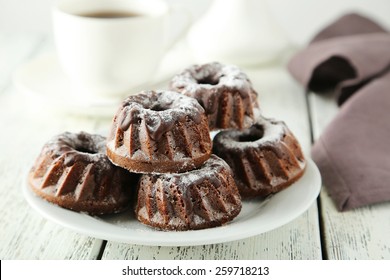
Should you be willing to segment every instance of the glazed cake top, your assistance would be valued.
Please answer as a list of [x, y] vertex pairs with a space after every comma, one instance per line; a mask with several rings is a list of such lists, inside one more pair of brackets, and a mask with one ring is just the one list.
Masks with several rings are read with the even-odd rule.
[[196, 99], [171, 91], [159, 90], [155, 91], [144, 91], [136, 95], [129, 96], [126, 100], [123, 101], [118, 113], [118, 124], [123, 131], [127, 130], [132, 123], [141, 123], [144, 119], [147, 130], [150, 136], [153, 140], [158, 140], [165, 132], [170, 131], [177, 122], [183, 122], [188, 118], [196, 123], [200, 123], [204, 114], [204, 110], [197, 101]]

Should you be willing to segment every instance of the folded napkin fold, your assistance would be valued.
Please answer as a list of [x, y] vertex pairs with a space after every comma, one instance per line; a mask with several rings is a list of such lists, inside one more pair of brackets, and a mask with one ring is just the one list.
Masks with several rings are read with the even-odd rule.
[[382, 27], [365, 17], [355, 14], [348, 14], [327, 27], [318, 34], [305, 49], [296, 54], [289, 62], [288, 68], [294, 77], [308, 89], [317, 93], [327, 92], [331, 89], [336, 90], [337, 102], [342, 105], [340, 111], [323, 132], [312, 148], [312, 156], [319, 168], [325, 185], [336, 204], [337, 208], [342, 211], [366, 205], [390, 200], [390, 144], [390, 88], [390, 34]]

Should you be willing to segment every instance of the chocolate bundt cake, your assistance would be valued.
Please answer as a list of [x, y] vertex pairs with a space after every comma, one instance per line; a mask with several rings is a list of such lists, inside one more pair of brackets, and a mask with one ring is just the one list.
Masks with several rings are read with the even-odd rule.
[[243, 131], [222, 131], [215, 136], [213, 144], [213, 152], [225, 160], [232, 169], [240, 194], [244, 197], [265, 196], [279, 191], [290, 185], [302, 176], [305, 168], [306, 162], [298, 142], [284, 122], [260, 117], [253, 126]]
[[206, 116], [203, 109], [195, 99], [170, 91], [144, 91], [136, 95], [129, 96], [122, 104], [114, 117], [107, 143], [107, 154], [113, 163], [133, 172], [142, 173], [171, 173], [187, 171], [198, 167], [211, 156], [212, 146]]
[[129, 173], [125, 170], [113, 165], [106, 156], [105, 142], [105, 138], [99, 135], [94, 135], [83, 132], [77, 133], [72, 133], [66, 132], [55, 137], [44, 146], [29, 174], [28, 181], [31, 188], [37, 195], [53, 203], [65, 208], [94, 215], [113, 213], [119, 212], [126, 209], [129, 205], [131, 194], [131, 189], [135, 189], [137, 182], [134, 174]]
[[238, 215], [241, 209], [241, 199], [234, 180], [229, 166], [223, 160], [213, 154], [199, 169], [177, 174], [146, 174], [141, 176], [138, 189], [138, 196], [136, 204], [135, 213], [138, 220], [147, 225], [166, 230], [188, 230], [208, 228], [222, 225], [230, 221]]
[[232, 128], [241, 129], [249, 127], [253, 124], [256, 110], [258, 111], [257, 94], [246, 74], [241, 71], [238, 67], [230, 65], [225, 65], [216, 62], [202, 65], [194, 65], [174, 77], [170, 83], [170, 89], [197, 99], [206, 112], [208, 119], [210, 130], [214, 130]]

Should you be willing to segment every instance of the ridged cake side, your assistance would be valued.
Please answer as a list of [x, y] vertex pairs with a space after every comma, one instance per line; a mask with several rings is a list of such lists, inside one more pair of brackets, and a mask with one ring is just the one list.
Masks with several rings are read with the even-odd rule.
[[233, 170], [234, 176], [241, 195], [244, 197], [265, 196], [278, 192], [290, 185], [302, 176], [306, 165], [305, 159], [298, 141], [283, 122], [274, 120], [261, 119], [254, 126], [241, 132], [237, 131], [232, 131], [220, 132], [214, 139], [214, 143], [213, 152], [224, 159]]
[[119, 212], [125, 209], [129, 206], [131, 191], [136, 183], [134, 175], [126, 171], [111, 164], [105, 153], [105, 138], [101, 136], [84, 133], [75, 134], [66, 132], [54, 138], [44, 146], [34, 165], [30, 171], [28, 179], [31, 189], [37, 194], [45, 199], [62, 207], [81, 212], [85, 212], [96, 215]]
[[241, 209], [241, 200], [229, 166], [222, 160], [214, 155], [199, 169], [184, 173], [176, 174], [168, 174], [154, 175], [146, 174], [142, 176], [139, 182], [138, 195], [135, 211], [137, 219], [145, 224], [162, 229], [171, 230], [187, 230], [207, 228], [221, 225], [226, 223], [238, 215]]

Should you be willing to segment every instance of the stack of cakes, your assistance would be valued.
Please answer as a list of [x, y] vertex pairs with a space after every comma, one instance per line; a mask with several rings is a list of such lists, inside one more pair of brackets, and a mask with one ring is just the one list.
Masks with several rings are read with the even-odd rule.
[[142, 173], [138, 186], [138, 191], [135, 209], [136, 217], [143, 223], [162, 229], [181, 230], [198, 229], [221, 225], [233, 219], [241, 211], [241, 200], [236, 185], [229, 167], [223, 160], [215, 156], [211, 156], [212, 148], [207, 117], [203, 109], [196, 100], [173, 91], [146, 91], [139, 94], [128, 97], [122, 104], [115, 115], [107, 142], [107, 155], [113, 163], [132, 172]]

